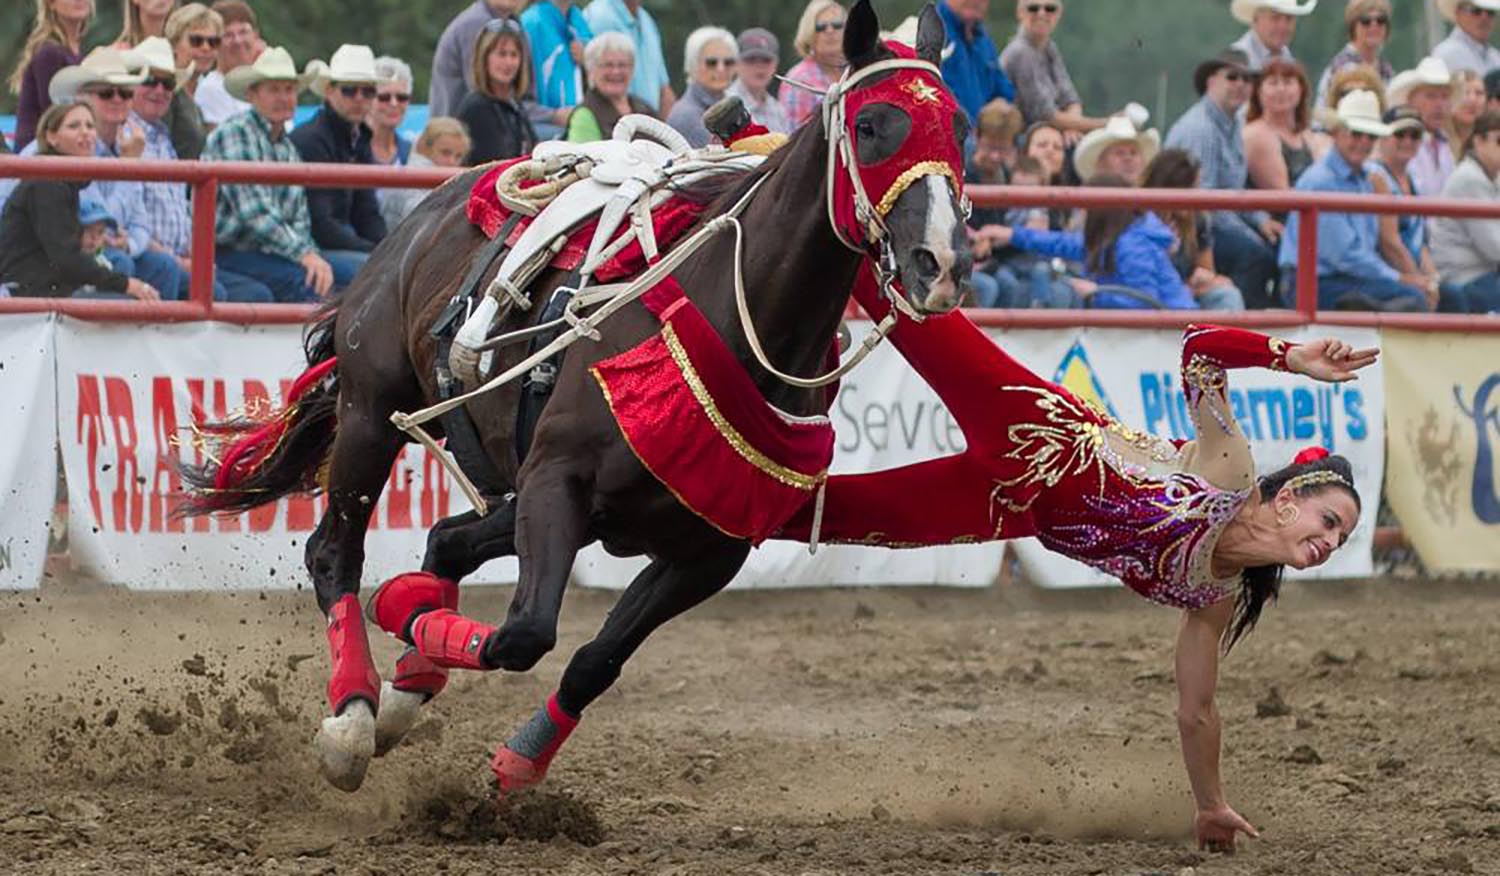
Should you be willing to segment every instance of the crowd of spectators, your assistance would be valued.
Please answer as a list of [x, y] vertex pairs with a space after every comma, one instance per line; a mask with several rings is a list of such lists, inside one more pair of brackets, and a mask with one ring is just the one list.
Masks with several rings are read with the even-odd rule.
[[[432, 59], [426, 128], [414, 140], [402, 131], [416, 78], [407, 62], [349, 43], [303, 65], [262, 37], [255, 9], [246, 1], [127, 0], [118, 39], [86, 51], [94, 0], [35, 0], [35, 25], [8, 83], [18, 97], [16, 151], [116, 159], [291, 162], [457, 167], [516, 157], [548, 138], [584, 142], [609, 138], [622, 116], [643, 113], [663, 120], [697, 148], [711, 143], [702, 113], [729, 94], [741, 98], [756, 123], [787, 134], [818, 117], [824, 91], [842, 76], [846, 6], [837, 0], [808, 1], [787, 54], [771, 29], [700, 27], [670, 51], [644, 0], [474, 0], [444, 28]], [[973, 125], [965, 150], [967, 181], [986, 184], [1311, 191], [1500, 200], [1500, 51], [1490, 44], [1500, 0], [1428, 0], [1453, 28], [1417, 65], [1399, 73], [1388, 60], [1393, 0], [1232, 0], [1229, 13], [1247, 28], [1231, 45], [1209, 48], [1191, 80], [1199, 99], [1160, 132], [1142, 106], [1086, 107], [1055, 38], [1067, 19], [1063, 0], [937, 0], [947, 36], [940, 72]], [[1299, 215], [1248, 210], [1182, 211], [985, 208], [970, 216], [975, 302], [981, 306], [1241, 309], [1287, 306], [1294, 294]], [[17, 295], [184, 298], [192, 268], [187, 187], [169, 182], [0, 182], [0, 288]], [[215, 297], [233, 301], [315, 301], [349, 282], [380, 241], [417, 206], [421, 190], [222, 185], [216, 215]], [[1318, 296], [1322, 308], [1483, 313], [1500, 310], [1500, 220], [1456, 220], [1318, 213]], [[1322, 5], [1344, 3], [1345, 45], [1295, 48], [1297, 24]], [[997, 39], [985, 21], [1001, 8], [1016, 19], [1008, 41]], [[299, 96], [307, 90], [321, 105], [294, 127]], [[680, 93], [668, 66], [680, 56]]]

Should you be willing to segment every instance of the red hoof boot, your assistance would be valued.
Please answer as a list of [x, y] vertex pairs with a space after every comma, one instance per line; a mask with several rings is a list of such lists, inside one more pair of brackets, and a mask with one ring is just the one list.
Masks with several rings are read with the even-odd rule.
[[381, 585], [369, 600], [367, 611], [372, 622], [397, 639], [410, 643], [409, 633], [413, 618], [420, 613], [443, 608], [457, 609], [459, 590], [457, 583], [426, 572], [411, 572], [395, 576]]
[[331, 713], [337, 717], [352, 700], [361, 699], [367, 701], [373, 713], [378, 710], [380, 679], [373, 663], [365, 627], [360, 614], [358, 596], [347, 594], [335, 603], [328, 616], [327, 636], [330, 652], [331, 668], [327, 691]]
[[547, 763], [540, 764], [513, 751], [505, 746], [501, 746], [496, 752], [491, 762], [491, 767], [496, 777], [499, 796], [503, 798], [539, 784], [546, 777]]
[[448, 680], [448, 670], [435, 664], [423, 656], [413, 647], [408, 647], [397, 661], [395, 674], [392, 680], [393, 688], [400, 691], [424, 694], [429, 699], [437, 695], [445, 686]]
[[479, 670], [494, 669], [483, 661], [483, 652], [486, 641], [497, 629], [493, 626], [469, 619], [446, 607], [419, 614], [411, 627], [411, 642], [418, 652], [437, 667]]

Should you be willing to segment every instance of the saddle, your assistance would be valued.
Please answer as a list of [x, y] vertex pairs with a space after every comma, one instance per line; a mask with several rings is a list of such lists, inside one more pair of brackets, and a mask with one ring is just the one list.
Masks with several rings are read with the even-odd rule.
[[[678, 190], [713, 173], [749, 171], [765, 159], [715, 146], [695, 150], [676, 132], [651, 116], [626, 116], [617, 125], [612, 140], [581, 144], [556, 141], [540, 143], [529, 156], [498, 164], [477, 179], [465, 209], [469, 220], [492, 240], [478, 255], [458, 292], [430, 331], [439, 344], [436, 368], [440, 398], [451, 399], [483, 382], [491, 344], [491, 332], [517, 311], [534, 310], [528, 287], [547, 268], [573, 272], [567, 282], [526, 323], [540, 328], [512, 333], [536, 352], [562, 331], [562, 318], [573, 296], [593, 285], [626, 281], [645, 270], [696, 224], [708, 205], [679, 196]], [[441, 415], [449, 451], [487, 500], [509, 489], [481, 447], [477, 431], [463, 406]], [[515, 430], [517, 458], [523, 461], [563, 359], [561, 352], [532, 368], [524, 382]], [[500, 268], [478, 299], [480, 281], [498, 259]]]

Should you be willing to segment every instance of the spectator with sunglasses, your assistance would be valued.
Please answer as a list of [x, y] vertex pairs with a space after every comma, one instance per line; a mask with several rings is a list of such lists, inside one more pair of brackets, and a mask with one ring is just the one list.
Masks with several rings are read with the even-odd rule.
[[1047, 120], [1063, 130], [1070, 143], [1075, 142], [1081, 134], [1103, 127], [1106, 120], [1083, 116], [1080, 98], [1068, 72], [1061, 53], [1052, 35], [1063, 14], [1063, 0], [1017, 0], [1016, 13], [1020, 26], [1016, 35], [1000, 55], [1002, 70], [1014, 85], [1016, 102], [1028, 124]]
[[249, 5], [241, 0], [216, 0], [211, 9], [220, 16], [222, 24], [216, 68], [203, 75], [194, 95], [207, 125], [211, 128], [249, 110], [251, 105], [230, 95], [226, 89], [225, 75], [235, 69], [252, 65], [266, 47], [259, 34], [256, 14]]
[[[820, 111], [824, 92], [841, 77], [847, 62], [843, 53], [843, 32], [846, 16], [845, 8], [834, 0], [810, 0], [799, 20], [793, 45], [803, 59], [784, 74], [787, 81], [779, 90], [779, 99], [786, 111], [790, 126], [796, 130]], [[798, 87], [792, 83], [800, 83], [808, 88]]]
[[1382, 84], [1389, 83], [1395, 74], [1392, 63], [1381, 54], [1391, 35], [1391, 6], [1389, 0], [1348, 0], [1344, 13], [1345, 26], [1350, 40], [1328, 63], [1318, 81], [1315, 106], [1327, 105], [1330, 87], [1334, 76], [1346, 69], [1364, 65], [1376, 71]]
[[532, 70], [525, 31], [507, 19], [495, 19], [482, 28], [476, 41], [472, 74], [476, 89], [467, 94], [459, 104], [456, 115], [469, 131], [473, 144], [466, 163], [472, 165], [529, 154], [538, 141], [537, 132], [522, 102], [522, 96], [531, 92]]
[[[1002, 67], [999, 50], [983, 25], [990, 0], [942, 0], [937, 7], [943, 22], [948, 42], [941, 67], [942, 77], [972, 122], [986, 104], [997, 97], [1014, 102], [1016, 98], [1015, 88]], [[1041, 0], [1045, 4], [1061, 0]]]
[[222, 41], [223, 19], [219, 14], [200, 3], [190, 3], [179, 8], [168, 17], [165, 28], [165, 37], [171, 48], [177, 70], [186, 72], [186, 78], [179, 81], [166, 117], [166, 125], [170, 133], [172, 146], [178, 157], [185, 160], [195, 160], [200, 156], [207, 137], [208, 127], [194, 96], [203, 77], [212, 71], [216, 65], [218, 48]]
[[[1186, 111], [1170, 129], [1165, 146], [1186, 151], [1199, 163], [1202, 188], [1243, 192], [1248, 180], [1248, 166], [1239, 114], [1249, 97], [1253, 78], [1248, 69], [1248, 59], [1243, 52], [1232, 47], [1198, 66], [1194, 74], [1194, 85], [1201, 99]], [[1263, 211], [1216, 211], [1211, 216], [1216, 266], [1242, 291], [1247, 307], [1254, 309], [1273, 306], [1276, 274], [1276, 244], [1282, 232], [1282, 226]]]
[[688, 87], [666, 118], [666, 122], [684, 136], [693, 147], [698, 148], [708, 145], [712, 138], [703, 121], [703, 112], [723, 98], [735, 75], [739, 52], [737, 41], [733, 34], [722, 28], [709, 26], [696, 29], [687, 38], [684, 55], [684, 69], [689, 78]]
[[376, 95], [366, 122], [372, 132], [371, 147], [374, 163], [387, 166], [398, 166], [407, 164], [412, 148], [412, 141], [400, 131], [412, 98], [413, 75], [410, 66], [398, 58], [383, 56], [375, 59], [375, 69], [378, 80]]
[[[1386, 263], [1405, 275], [1422, 278], [1430, 286], [1435, 284], [1439, 291], [1437, 310], [1444, 312], [1468, 312], [1467, 296], [1462, 287], [1442, 280], [1428, 244], [1429, 230], [1425, 217], [1418, 215], [1378, 214], [1380, 252]], [[1408, 168], [1426, 133], [1419, 112], [1403, 105], [1386, 111], [1382, 119], [1393, 133], [1378, 142], [1374, 155], [1367, 165], [1375, 194], [1414, 198], [1419, 194]]]
[[1250, 26], [1246, 33], [1231, 45], [1246, 54], [1251, 72], [1257, 72], [1271, 59], [1295, 60], [1289, 46], [1295, 35], [1298, 19], [1313, 12], [1319, 0], [1232, 0], [1231, 13], [1234, 18]]
[[[371, 165], [375, 163], [371, 147], [372, 133], [366, 121], [377, 93], [378, 76], [372, 51], [368, 46], [344, 44], [331, 57], [327, 64], [315, 60], [307, 66], [313, 77], [311, 90], [324, 96], [324, 105], [312, 118], [292, 131], [290, 138], [304, 162]], [[347, 259], [360, 266], [387, 232], [374, 188], [308, 188], [307, 197], [313, 239], [328, 259]]]
[[1443, 61], [1451, 72], [1471, 71], [1481, 76], [1500, 67], [1500, 52], [1490, 42], [1494, 29], [1496, 17], [1500, 12], [1500, 0], [1437, 0], [1436, 4], [1441, 16], [1455, 25], [1448, 36], [1434, 47], [1431, 54]]

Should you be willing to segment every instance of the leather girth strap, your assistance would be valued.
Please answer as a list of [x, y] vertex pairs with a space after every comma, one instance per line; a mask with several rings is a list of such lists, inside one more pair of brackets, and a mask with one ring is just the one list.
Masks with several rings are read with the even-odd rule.
[[[565, 356], [565, 349], [537, 364], [528, 374], [523, 384], [517, 415], [514, 435], [518, 464], [524, 463], [531, 447], [537, 425], [555, 387]], [[575, 270], [560, 287], [553, 292], [537, 324], [544, 324], [561, 318], [581, 278], [581, 274]], [[531, 339], [527, 355], [536, 353], [557, 338], [565, 330], [561, 324], [552, 330]]]
[[[455, 333], [470, 311], [472, 303], [481, 292], [480, 283], [491, 267], [501, 261], [509, 250], [506, 242], [524, 217], [519, 213], [509, 216], [494, 237], [477, 253], [456, 295], [439, 316], [429, 333], [438, 345], [435, 366], [439, 401], [446, 401], [465, 392], [462, 382], [449, 369], [449, 354]], [[485, 450], [477, 429], [466, 407], [459, 407], [438, 417], [446, 439], [446, 447], [464, 473], [493, 507], [511, 488]]]

